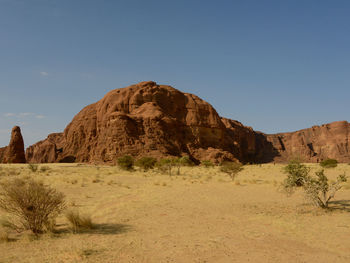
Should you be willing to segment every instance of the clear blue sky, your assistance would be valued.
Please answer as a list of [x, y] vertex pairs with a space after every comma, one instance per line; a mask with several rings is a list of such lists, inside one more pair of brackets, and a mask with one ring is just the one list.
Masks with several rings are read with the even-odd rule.
[[61, 131], [83, 107], [100, 99], [109, 90], [122, 87], [145, 80], [153, 80], [160, 84], [168, 84], [182, 91], [193, 93], [212, 104], [221, 116], [235, 119], [258, 130], [268, 133], [290, 131], [339, 120], [350, 120], [350, 1], [344, 0], [296, 0], [284, 1], [216, 0], [14, 0], [0, 0], [0, 146], [8, 145], [11, 126], [20, 125], [27, 146], [45, 138], [49, 133]]

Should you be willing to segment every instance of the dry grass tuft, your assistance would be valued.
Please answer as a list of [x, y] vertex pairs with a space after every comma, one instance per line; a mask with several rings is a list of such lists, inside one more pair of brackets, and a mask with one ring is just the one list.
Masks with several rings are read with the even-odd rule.
[[69, 222], [73, 233], [77, 233], [81, 231], [82, 230], [90, 230], [95, 228], [94, 224], [92, 222], [91, 216], [89, 215], [80, 215], [78, 211], [74, 210], [71, 210], [66, 213], [66, 218]]
[[0, 228], [0, 243], [4, 243], [9, 242], [10, 238], [9, 240], [9, 235], [7, 231], [7, 230]]

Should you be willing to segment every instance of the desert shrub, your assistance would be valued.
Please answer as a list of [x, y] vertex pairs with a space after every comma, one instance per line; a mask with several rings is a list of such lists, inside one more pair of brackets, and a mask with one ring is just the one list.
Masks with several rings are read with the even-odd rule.
[[191, 160], [189, 156], [185, 155], [186, 156], [183, 156], [179, 158], [176, 159], [176, 163], [177, 163], [181, 166], [193, 166], [195, 165], [193, 161]]
[[52, 188], [36, 181], [32, 180], [27, 181], [20, 179], [15, 179], [2, 184], [2, 190], [0, 194], [0, 208], [12, 215], [12, 220], [8, 223], [19, 232], [25, 230], [30, 230], [35, 234], [39, 234], [47, 230], [55, 219], [65, 207], [64, 195]]
[[283, 168], [283, 172], [287, 174], [287, 178], [283, 181], [283, 186], [285, 190], [292, 190], [294, 186], [295, 187], [299, 187], [304, 185], [305, 181], [308, 177], [310, 170], [310, 168], [301, 163], [297, 160], [291, 160], [287, 166]]
[[328, 208], [329, 201], [334, 198], [337, 191], [341, 189], [343, 183], [347, 182], [347, 178], [345, 174], [339, 175], [336, 181], [330, 183], [328, 177], [324, 174], [324, 170], [316, 172], [314, 177], [309, 176], [305, 182], [303, 186], [304, 191], [307, 198], [310, 202], [316, 206], [323, 208]]
[[243, 169], [242, 164], [238, 162], [232, 162], [226, 161], [222, 163], [221, 163], [220, 167], [220, 171], [225, 173], [229, 175], [230, 176], [233, 181], [235, 177], [240, 171], [244, 170]]
[[28, 164], [28, 168], [33, 172], [36, 172], [38, 169], [38, 165], [36, 164]]
[[0, 243], [10, 242], [9, 241], [9, 237], [8, 233], [5, 229], [1, 228], [0, 229]]
[[205, 168], [209, 168], [214, 166], [214, 164], [209, 160], [203, 160], [202, 162], [201, 160], [201, 165], [205, 167]]
[[328, 178], [324, 175], [324, 170], [316, 172], [316, 177], [310, 177], [306, 182], [304, 187], [305, 193], [308, 199], [315, 205], [322, 208], [327, 208], [330, 200], [334, 198], [336, 192], [341, 189], [343, 183], [347, 181], [346, 175], [344, 174], [338, 176], [336, 181], [330, 183]]
[[323, 168], [333, 168], [337, 166], [338, 162], [337, 160], [333, 159], [325, 159], [327, 160], [323, 160], [320, 164]]
[[133, 169], [134, 164], [134, 160], [132, 156], [127, 155], [123, 155], [125, 156], [120, 157], [117, 159], [117, 163], [120, 168], [124, 170], [129, 170], [129, 171]]
[[174, 166], [175, 161], [173, 159], [167, 158], [163, 158], [165, 159], [160, 159], [156, 164], [157, 170], [163, 173], [166, 173], [170, 175], [171, 177], [172, 173], [172, 170]]
[[181, 167], [184, 166], [193, 166], [195, 165], [193, 161], [191, 160], [189, 156], [184, 156], [177, 158], [173, 158], [172, 161], [173, 166], [177, 168], [177, 175], [180, 175], [181, 173]]
[[141, 168], [145, 171], [148, 171], [149, 169], [153, 169], [157, 161], [155, 158], [151, 157], [142, 157], [135, 162], [135, 166], [137, 166]]
[[71, 226], [73, 233], [76, 233], [82, 230], [87, 230], [92, 229], [94, 228], [94, 224], [92, 222], [91, 216], [89, 215], [80, 215], [78, 211], [75, 211], [71, 210], [66, 213], [66, 218], [69, 222]]
[[40, 166], [40, 171], [43, 172], [49, 171], [50, 169], [50, 167], [46, 166], [42, 166], [41, 168]]

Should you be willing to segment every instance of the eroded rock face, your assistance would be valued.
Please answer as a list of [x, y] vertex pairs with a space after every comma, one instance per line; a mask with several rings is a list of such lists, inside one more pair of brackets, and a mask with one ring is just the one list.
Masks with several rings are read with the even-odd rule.
[[58, 161], [58, 157], [62, 150], [60, 147], [62, 147], [61, 142], [63, 137], [63, 133], [54, 133], [49, 135], [48, 135], [47, 139], [40, 141], [37, 143], [31, 146], [26, 149], [26, 158], [28, 162], [37, 163], [53, 163]]
[[61, 135], [57, 135], [56, 139], [48, 138], [28, 148], [27, 153], [27, 159], [31, 162], [58, 162], [67, 159], [73, 159], [77, 162], [114, 162], [117, 157], [126, 154], [130, 154], [134, 156], [149, 156], [158, 157], [189, 155], [196, 160], [210, 159], [214, 161], [229, 160], [246, 157], [242, 151], [241, 142], [245, 142], [250, 148], [254, 138], [244, 139], [245, 129], [248, 135], [252, 136], [253, 132], [250, 128], [246, 128], [241, 124], [221, 118], [212, 106], [194, 95], [181, 92], [169, 86], [158, 85], [154, 82], [149, 81], [130, 86], [126, 88], [113, 90], [106, 94], [104, 98], [97, 102], [86, 107], [78, 114], [74, 118]]
[[[289, 133], [283, 133], [270, 135], [266, 135], [266, 140], [273, 145], [274, 150], [278, 152], [278, 153], [273, 159], [278, 162], [285, 162], [294, 158], [299, 158], [305, 162], [319, 162], [328, 158], [333, 158], [341, 162], [350, 162], [350, 124], [346, 121], [340, 121], [319, 126], [315, 126], [311, 128]], [[270, 155], [269, 150], [264, 148], [265, 155]]]
[[8, 147], [1, 147], [0, 150], [0, 163], [3, 163], [3, 157], [4, 159], [5, 152], [7, 148]]
[[[1, 150], [0, 151], [0, 160], [1, 158], [3, 163], [26, 163], [25, 155], [23, 138], [21, 132], [20, 127], [16, 126], [12, 129], [11, 135], [11, 139], [9, 145]], [[1, 157], [2, 154], [2, 159]]]
[[194, 161], [209, 160], [218, 163], [224, 160], [236, 160], [255, 163], [268, 162], [285, 162], [296, 156], [308, 162], [316, 162], [326, 158], [334, 158], [342, 162], [349, 162], [349, 122], [338, 122], [310, 128], [292, 133], [285, 133], [270, 135], [255, 131], [237, 121], [220, 117], [212, 106], [194, 95], [181, 92], [169, 86], [159, 85], [151, 81], [139, 83], [125, 88], [113, 90], [106, 94], [101, 100], [82, 109], [65, 129], [63, 133], [50, 134], [48, 138], [33, 145], [27, 149], [26, 156], [28, 162], [42, 163], [49, 162], [69, 162], [114, 163], [117, 157], [127, 154], [137, 157], [148, 156], [159, 158], [170, 156], [189, 155]]

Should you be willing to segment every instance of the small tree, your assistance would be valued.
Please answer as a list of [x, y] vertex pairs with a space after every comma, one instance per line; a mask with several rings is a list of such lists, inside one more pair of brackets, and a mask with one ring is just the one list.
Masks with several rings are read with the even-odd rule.
[[299, 187], [304, 185], [305, 181], [307, 178], [310, 171], [310, 168], [301, 163], [297, 160], [291, 160], [287, 166], [283, 169], [286, 174], [287, 174], [287, 178], [284, 180], [283, 184], [286, 189], [293, 187]]
[[323, 160], [320, 164], [323, 168], [333, 168], [337, 166], [338, 162], [337, 160], [333, 159], [325, 159], [327, 160]]
[[134, 165], [134, 161], [133, 157], [132, 157], [128, 155], [123, 155], [125, 156], [120, 157], [117, 159], [117, 163], [120, 168], [124, 170], [128, 170], [128, 171], [132, 170]]
[[345, 174], [339, 175], [335, 182], [329, 183], [328, 178], [324, 175], [324, 169], [315, 173], [316, 177], [309, 177], [305, 182], [303, 187], [307, 198], [315, 205], [322, 208], [328, 208], [329, 201], [334, 198], [336, 192], [341, 189], [343, 183], [347, 181], [347, 178]]
[[183, 156], [178, 158], [172, 159], [173, 166], [176, 166], [177, 168], [177, 175], [180, 175], [181, 171], [180, 173], [180, 168], [183, 166], [194, 166], [194, 162], [188, 157], [190, 156]]
[[171, 176], [172, 174], [172, 169], [174, 166], [175, 161], [174, 159], [166, 158], [164, 159], [160, 159], [156, 164], [156, 166], [160, 172], [167, 173]]
[[238, 162], [231, 162], [225, 161], [227, 162], [223, 162], [220, 167], [220, 171], [221, 171], [228, 174], [231, 178], [233, 180], [238, 173], [243, 170], [242, 164]]
[[142, 157], [135, 162], [135, 166], [137, 166], [141, 168], [145, 171], [148, 171], [149, 169], [153, 169], [157, 161], [155, 158], [151, 157]]
[[205, 167], [205, 168], [209, 168], [214, 166], [214, 164], [209, 160], [203, 160], [202, 162], [201, 160], [201, 165]]
[[32, 180], [25, 181], [21, 179], [14, 179], [14, 180], [1, 184], [2, 190], [0, 194], [0, 208], [13, 216], [10, 225], [19, 232], [26, 230], [31, 230], [35, 235], [42, 233], [46, 229], [52, 226], [52, 223], [65, 207], [64, 195], [52, 188], [36, 181]]

